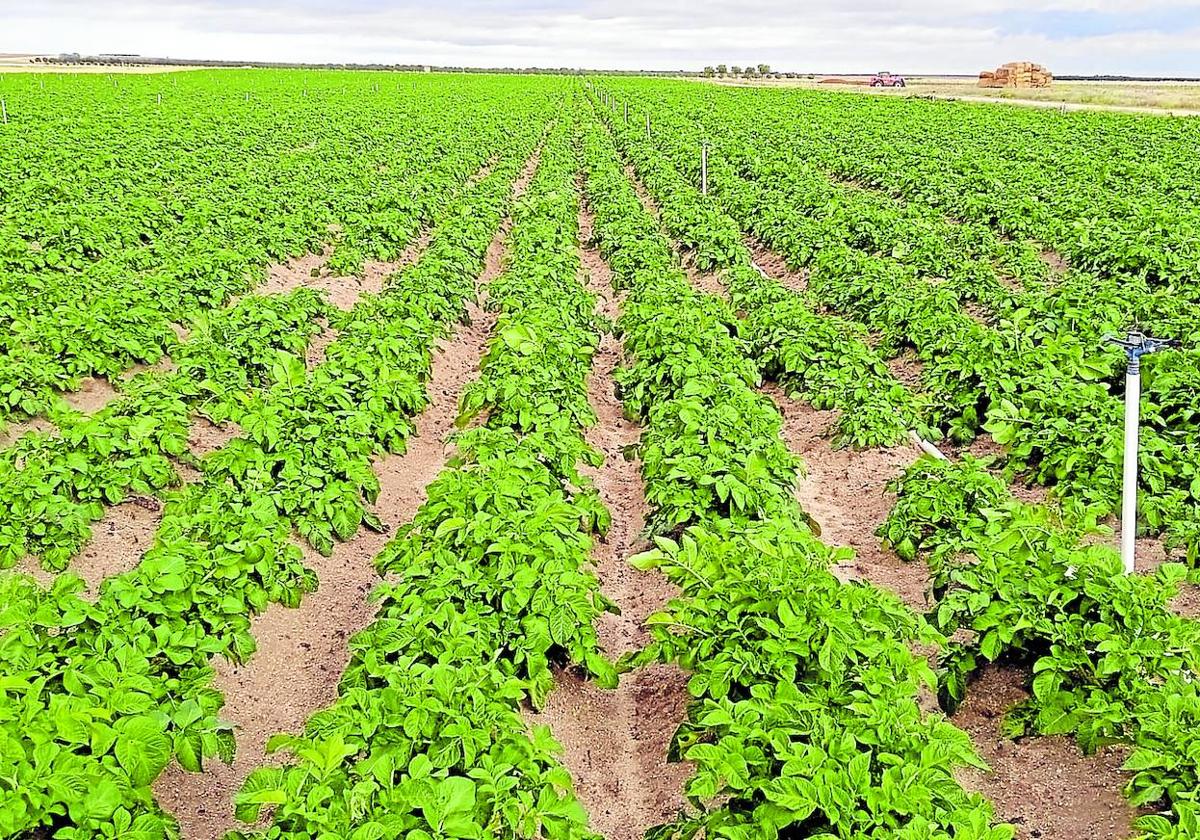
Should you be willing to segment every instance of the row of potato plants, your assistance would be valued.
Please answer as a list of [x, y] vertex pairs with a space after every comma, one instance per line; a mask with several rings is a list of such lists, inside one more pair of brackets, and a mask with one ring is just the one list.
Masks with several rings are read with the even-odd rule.
[[[0, 421], [43, 413], [86, 375], [117, 376], [135, 363], [153, 363], [174, 347], [172, 326], [248, 290], [262, 277], [262, 266], [331, 246], [330, 271], [355, 275], [366, 259], [395, 260], [443, 201], [442, 160], [448, 156], [463, 168], [463, 177], [482, 166], [492, 145], [464, 140], [491, 136], [498, 115], [515, 115], [534, 122], [561, 89], [564, 81], [460, 76], [451, 87], [440, 77], [420, 77], [384, 96], [371, 92], [376, 76], [350, 73], [308, 74], [292, 71], [179, 73], [159, 105], [154, 99], [165, 83], [161, 77], [126, 77], [118, 87], [96, 76], [57, 77], [41, 88], [36, 77], [3, 80], [12, 121], [0, 127], [0, 351]], [[253, 88], [253, 102], [231, 105], [228, 94]]]
[[778, 382], [790, 394], [823, 409], [836, 409], [840, 413], [834, 425], [834, 443], [861, 446], [893, 445], [906, 439], [910, 431], [926, 432], [923, 423], [925, 409], [918, 397], [896, 380], [879, 354], [870, 346], [868, 333], [861, 325], [818, 312], [801, 296], [764, 274], [756, 265], [734, 221], [660, 157], [644, 154], [645, 147], [628, 143], [628, 133], [618, 139], [656, 205], [664, 228], [699, 270], [721, 269], [733, 309], [745, 317], [729, 324], [748, 345], [761, 375]]
[[[1094, 281], [1089, 304], [1084, 276], [1073, 278], [1069, 293], [1054, 284], [1032, 284], [1035, 290], [985, 295], [996, 313], [988, 320], [961, 308], [963, 286], [932, 275], [912, 253], [880, 250], [887, 241], [857, 232], [857, 212], [879, 203], [867, 190], [836, 185], [812, 174], [812, 164], [791, 156], [786, 162], [804, 174], [795, 178], [777, 177], [778, 168], [756, 169], [753, 161], [774, 156], [760, 145], [765, 120], [729, 107], [730, 113], [704, 111], [702, 127], [681, 104], [681, 116], [660, 118], [661, 132], [651, 143], [631, 128], [620, 127], [628, 147], [640, 147], [644, 158], [664, 157], [682, 171], [692, 163], [701, 132], [715, 123], [730, 134], [711, 158], [709, 178], [714, 199], [746, 227], [809, 272], [808, 293], [815, 302], [859, 320], [879, 338], [881, 351], [891, 354], [912, 346], [923, 365], [920, 382], [931, 404], [928, 422], [958, 440], [968, 440], [984, 428], [1004, 445], [1010, 473], [1059, 488], [1060, 494], [1106, 513], [1114, 512], [1120, 493], [1122, 354], [1101, 344], [1101, 334], [1160, 310], [1157, 323], [1170, 335], [1179, 333], [1188, 299], [1143, 287], [1139, 294], [1112, 281]], [[1147, 369], [1141, 478], [1144, 490], [1143, 523], [1151, 533], [1166, 531], [1171, 542], [1195, 554], [1197, 510], [1200, 500], [1194, 457], [1200, 445], [1194, 404], [1200, 355], [1188, 349], [1150, 360]], [[817, 249], [810, 244], [836, 227], [843, 232]], [[852, 216], [837, 212], [838, 207], [854, 209]]]
[[587, 378], [601, 326], [593, 297], [579, 281], [578, 206], [573, 119], [565, 112], [546, 140], [535, 176], [514, 209], [503, 273], [486, 288], [487, 305], [499, 313], [478, 377], [462, 396], [462, 431], [454, 437], [455, 455], [428, 489], [428, 499], [375, 560], [388, 582], [378, 589], [379, 611], [374, 622], [351, 639], [352, 656], [334, 704], [310, 718], [301, 736], [279, 735], [270, 746], [287, 752], [284, 764], [254, 770], [237, 798], [239, 818], [254, 823], [263, 806], [272, 806], [269, 826], [236, 832], [237, 838], [533, 838], [594, 839], [567, 772], [553, 756], [558, 748], [546, 727], [529, 727], [521, 712], [525, 702], [540, 706], [553, 684], [552, 667], [577, 666], [611, 688], [617, 675], [599, 649], [593, 621], [611, 606], [588, 563], [594, 535], [605, 532], [610, 518], [590, 481], [577, 470], [581, 463], [598, 464], [602, 456], [584, 442], [582, 428], [596, 421], [587, 400]]
[[214, 310], [173, 353], [175, 370], [138, 373], [123, 384], [117, 398], [92, 414], [64, 408], [48, 411], [53, 430], [27, 432], [0, 452], [0, 568], [10, 567], [31, 553], [48, 569], [62, 570], [91, 536], [91, 524], [103, 516], [105, 505], [120, 503], [132, 495], [155, 495], [181, 483], [173, 460], [193, 460], [188, 450], [189, 431], [195, 412], [220, 422], [240, 415], [240, 404], [250, 390], [269, 383], [280, 354], [302, 355], [320, 317], [331, 310], [316, 292], [302, 289], [288, 295], [246, 296], [228, 310]]
[[927, 618], [951, 642], [940, 658], [939, 699], [945, 711], [953, 712], [963, 700], [969, 681], [986, 662], [1010, 662], [1031, 668], [1031, 700], [1008, 712], [1006, 734], [1074, 734], [1087, 752], [1112, 742], [1130, 743], [1135, 749], [1124, 768], [1132, 773], [1126, 791], [1134, 805], [1163, 809], [1140, 819], [1136, 827], [1148, 837], [1188, 837], [1200, 827], [1200, 811], [1194, 806], [1200, 781], [1187, 733], [1200, 713], [1200, 700], [1193, 685], [1200, 648], [1200, 623], [1177, 615], [1169, 606], [1186, 574], [1185, 566], [1167, 563], [1150, 576], [1122, 576], [1119, 556], [1112, 548], [1093, 542], [1103, 531], [1085, 518], [1064, 523], [1057, 508], [1016, 502], [1002, 481], [970, 457], [957, 464], [924, 459], [896, 484], [899, 501], [879, 535], [905, 559], [924, 557], [932, 569], [935, 604]]
[[990, 225], [1006, 237], [1041, 241], [1083, 269], [1100, 274], [1145, 277], [1160, 285], [1189, 286], [1200, 251], [1195, 239], [1198, 166], [1193, 153], [1200, 136], [1196, 121], [1106, 113], [1060, 114], [966, 104], [909, 100], [868, 100], [860, 95], [798, 90], [708, 90], [676, 83], [642, 86], [664, 96], [685, 93], [722, 109], [731, 106], [789, 127], [787, 136], [761, 135], [763, 143], [806, 149], [810, 159], [843, 178], [942, 209], [945, 216]]
[[340, 331], [321, 364], [309, 374], [300, 358], [284, 353], [273, 359], [270, 386], [253, 395], [239, 416], [246, 434], [202, 461], [203, 479], [169, 496], [155, 541], [133, 570], [105, 581], [94, 603], [81, 598], [82, 581], [68, 572], [44, 589], [25, 575], [0, 574], [3, 609], [0, 620], [0, 768], [0, 834], [17, 837], [38, 830], [57, 838], [164, 838], [175, 834], [174, 821], [154, 803], [149, 786], [173, 757], [187, 770], [200, 771], [211, 758], [230, 760], [235, 743], [230, 727], [218, 717], [224, 698], [212, 685], [211, 657], [219, 654], [240, 663], [255, 651], [249, 618], [275, 601], [291, 607], [318, 584], [291, 538], [297, 528], [323, 551], [361, 525], [381, 526], [367, 507], [379, 488], [369, 460], [383, 450], [401, 451], [415, 412], [423, 408], [434, 343], [462, 318], [488, 245], [506, 210], [512, 181], [537, 139], [537, 126], [513, 126], [496, 167], [440, 215], [428, 248], [417, 262], [389, 280], [380, 296], [367, 295], [336, 324]]
[[828, 569], [849, 550], [828, 548], [815, 537], [793, 494], [799, 464], [780, 439], [781, 418], [771, 402], [756, 391], [758, 375], [747, 345], [731, 328], [736, 316], [726, 303], [693, 290], [654, 218], [643, 208], [620, 164], [609, 133], [593, 118], [584, 143], [587, 197], [595, 216], [597, 242], [625, 296], [618, 327], [629, 359], [617, 378], [627, 412], [646, 426], [639, 447], [656, 548], [632, 560], [641, 569], [659, 568], [682, 592], [650, 620], [652, 644], [621, 664], [626, 669], [651, 661], [675, 662], [691, 672], [689, 714], [672, 739], [670, 759], [693, 761], [697, 770], [685, 788], [690, 808], [676, 820], [650, 830], [651, 838], [755, 838], [798, 837], [1011, 838], [1012, 827], [993, 824], [991, 807], [977, 794], [963, 791], [953, 775], [963, 766], [981, 766], [966, 735], [938, 715], [923, 715], [917, 701], [922, 685], [933, 684], [933, 672], [909, 646], [945, 642], [929, 625], [892, 595], [865, 584], [841, 584]]
[[1072, 734], [1086, 753], [1113, 742], [1133, 747], [1122, 768], [1130, 773], [1125, 792], [1133, 805], [1154, 810], [1135, 822], [1140, 837], [1183, 839], [1200, 833], [1200, 761], [1195, 733], [1200, 713], [1196, 676], [1200, 671], [1200, 622], [1174, 613], [1171, 604], [1188, 572], [1183, 564], [1162, 564], [1150, 575], [1124, 575], [1118, 552], [1094, 541], [1094, 528], [1084, 523], [1065, 523], [1052, 507], [1021, 502], [980, 462], [968, 457], [956, 463], [922, 459], [894, 484], [899, 500], [879, 533], [905, 559], [921, 558], [930, 565], [935, 603], [927, 616], [936, 629], [953, 640], [941, 656], [939, 701], [950, 712], [963, 700], [970, 681], [986, 663], [1002, 662], [1022, 666], [1030, 671], [1030, 698], [1007, 712], [1002, 730], [1010, 736]]
[[[310, 290], [300, 289], [288, 295], [244, 295], [230, 307], [191, 312], [188, 338], [180, 340], [169, 330], [168, 347], [175, 370], [169, 373], [150, 371], [119, 385], [121, 397], [92, 415], [74, 412], [57, 399], [46, 412], [56, 427], [50, 433], [26, 434], [15, 445], [0, 451], [0, 504], [0, 568], [12, 565], [27, 553], [37, 555], [48, 569], [61, 570], [90, 537], [90, 524], [103, 516], [104, 505], [121, 502], [132, 494], [153, 494], [179, 482], [171, 459], [187, 458], [187, 428], [192, 413], [199, 413], [217, 422], [265, 423], [259, 404], [250, 401], [249, 392], [273, 379], [303, 378], [299, 366], [309, 337], [318, 330], [316, 319], [323, 316], [336, 326], [350, 320]], [[402, 183], [410, 191], [423, 194], [421, 213], [437, 213], [477, 171], [482, 150], [491, 149], [509, 129], [509, 120], [522, 117], [501, 112], [483, 125], [447, 122], [440, 157]], [[329, 546], [328, 528], [319, 542]]]

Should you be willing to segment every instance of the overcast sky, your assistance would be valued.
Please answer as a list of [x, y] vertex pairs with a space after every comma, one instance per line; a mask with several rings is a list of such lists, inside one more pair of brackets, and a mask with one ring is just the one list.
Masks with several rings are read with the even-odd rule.
[[745, 2], [646, 0], [493, 0], [446, 0], [424, 3], [377, 0], [189, 0], [0, 0], [0, 52], [133, 53], [184, 58], [405, 63], [482, 66], [561, 66], [622, 69], [698, 69], [708, 64], [769, 63], [774, 69], [823, 72], [890, 70], [913, 73], [971, 73], [1012, 60], [1037, 60], [1058, 74], [1200, 75], [1200, 0], [856, 0], [752, 0]]

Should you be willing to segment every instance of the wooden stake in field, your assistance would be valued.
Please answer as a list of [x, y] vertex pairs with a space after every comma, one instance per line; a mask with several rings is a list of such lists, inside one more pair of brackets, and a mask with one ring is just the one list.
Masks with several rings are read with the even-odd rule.
[[650, 115], [648, 112], [646, 115], [646, 133], [647, 139], [651, 139], [651, 120]]
[[162, 98], [162, 94], [158, 92], [157, 97], [157, 104], [161, 106]]
[[706, 140], [702, 142], [701, 161], [701, 191], [703, 195], [708, 195], [708, 142]]
[[628, 105], [627, 101], [624, 105], [624, 121], [627, 126], [629, 120], [628, 109]]
[[2, 117], [2, 123], [6, 125], [8, 124], [8, 116], [7, 112], [6, 103], [4, 99], [0, 97], [0, 117]]

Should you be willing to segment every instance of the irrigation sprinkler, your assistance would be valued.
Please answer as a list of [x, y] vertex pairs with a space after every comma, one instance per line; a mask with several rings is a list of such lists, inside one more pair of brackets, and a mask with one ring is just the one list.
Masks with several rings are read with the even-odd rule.
[[1125, 400], [1122, 503], [1121, 516], [1121, 553], [1125, 574], [1132, 574], [1135, 569], [1135, 554], [1140, 396], [1141, 357], [1179, 344], [1176, 340], [1152, 338], [1141, 333], [1130, 331], [1126, 338], [1107, 335], [1101, 340], [1124, 349], [1127, 357]]
[[708, 195], [708, 140], [702, 141], [701, 160], [701, 191], [703, 195]]
[[646, 135], [648, 140], [651, 139], [651, 120], [650, 115], [648, 112], [646, 115]]
[[628, 106], [628, 102], [624, 102], [624, 121], [626, 125], [628, 125], [629, 119]]
[[0, 117], [2, 117], [2, 124], [8, 125], [8, 116], [7, 112], [6, 103], [4, 99], [0, 97]]

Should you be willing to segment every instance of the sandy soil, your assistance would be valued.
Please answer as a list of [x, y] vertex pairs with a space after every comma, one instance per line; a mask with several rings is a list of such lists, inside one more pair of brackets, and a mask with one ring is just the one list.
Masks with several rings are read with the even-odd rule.
[[[590, 815], [591, 827], [609, 840], [639, 840], [646, 829], [670, 820], [683, 806], [682, 787], [692, 768], [686, 763], [667, 764], [666, 758], [670, 740], [687, 713], [686, 675], [675, 666], [654, 665], [623, 676], [617, 690], [605, 690], [569, 671], [556, 673], [556, 686], [541, 714], [530, 714], [531, 722], [548, 725], [564, 747], [563, 760]], [[650, 640], [643, 623], [647, 617], [677, 592], [658, 572], [640, 572], [627, 564], [626, 559], [648, 545], [641, 535], [647, 513], [638, 461], [625, 459], [621, 450], [639, 439], [639, 427], [625, 419], [614, 389], [613, 370], [621, 363], [622, 345], [610, 334], [603, 336], [589, 380], [589, 399], [600, 420], [588, 433], [588, 440], [606, 454], [604, 467], [588, 471], [613, 519], [611, 531], [594, 548], [593, 559], [604, 592], [622, 608], [621, 616], [605, 616], [599, 627], [602, 647], [612, 657], [640, 648]], [[592, 216], [585, 208], [580, 217], [581, 260], [587, 286], [598, 295], [600, 313], [615, 319], [618, 309], [608, 267], [591, 246]]]
[[61, 396], [70, 407], [78, 411], [89, 414], [100, 410], [117, 397], [118, 393], [115, 387], [108, 379], [103, 377], [90, 376], [82, 379], [79, 389], [75, 391], [62, 392]]
[[1190, 583], [1186, 583], [1181, 585], [1179, 594], [1170, 603], [1171, 609], [1179, 615], [1187, 618], [1200, 619], [1200, 586]]
[[188, 442], [191, 453], [197, 457], [203, 457], [222, 448], [241, 433], [240, 427], [235, 423], [230, 421], [218, 426], [202, 415], [195, 415], [189, 430]]
[[921, 389], [921, 374], [924, 366], [911, 349], [905, 349], [899, 355], [887, 360], [887, 365], [894, 378], [910, 390], [917, 391]]
[[11, 568], [14, 573], [30, 576], [37, 580], [42, 587], [47, 588], [52, 584], [57, 575], [44, 569], [37, 558], [31, 555], [26, 555]]
[[413, 262], [428, 246], [430, 235], [429, 230], [423, 230], [395, 261], [365, 261], [361, 275], [347, 277], [327, 274], [324, 269], [333, 251], [329, 245], [320, 254], [308, 254], [268, 268], [266, 281], [254, 290], [255, 294], [282, 294], [303, 287], [325, 292], [329, 303], [344, 311], [352, 309], [363, 293], [379, 294], [390, 276]]
[[693, 288], [707, 294], [725, 299], [728, 295], [728, 288], [719, 272], [701, 270], [697, 268], [691, 255], [687, 255], [682, 261], [683, 267]]
[[660, 217], [660, 209], [657, 203], [647, 190], [643, 184], [633, 165], [626, 163], [623, 168], [627, 178], [633, 187], [644, 208], [649, 213], [657, 219]]
[[[1118, 769], [1125, 757], [1113, 748], [1085, 758], [1070, 739], [1039, 737], [1014, 743], [997, 735], [1001, 712], [1025, 697], [1021, 673], [988, 671], [969, 689], [967, 701], [953, 721], [970, 734], [993, 773], [964, 773], [963, 783], [992, 799], [1000, 818], [1016, 823], [1019, 838], [1112, 840], [1128, 837], [1133, 812], [1120, 794], [1125, 779]], [[921, 612], [928, 608], [928, 570], [922, 563], [905, 563], [882, 547], [874, 531], [884, 522], [895, 501], [885, 485], [921, 455], [916, 445], [872, 450], [833, 449], [829, 443], [829, 430], [837, 415], [790, 399], [777, 385], [769, 384], [762, 391], [775, 402], [784, 419], [783, 435], [791, 450], [804, 458], [808, 470], [796, 489], [800, 504], [821, 528], [821, 539], [828, 544], [850, 546], [857, 555], [849, 564], [832, 569], [843, 580], [863, 579], [896, 593], [908, 604]], [[765, 246], [748, 241], [757, 265], [781, 281], [787, 266]], [[902, 356], [889, 366], [901, 381], [919, 380], [920, 363]], [[1046, 489], [1017, 484], [1011, 486], [1015, 496], [1029, 502], [1045, 502]], [[988, 436], [983, 436], [967, 450], [979, 456], [1000, 451]], [[1200, 607], [1200, 595], [1192, 591], [1181, 595], [1178, 608]], [[648, 210], [655, 211], [630, 167], [626, 170]], [[928, 711], [936, 707], [936, 699], [927, 694], [921, 705]], [[792, 277], [789, 288], [803, 290], [802, 278]]]
[[321, 253], [310, 253], [281, 263], [268, 266], [266, 280], [252, 292], [261, 295], [284, 294], [302, 287], [319, 288], [329, 288], [322, 283], [331, 278], [321, 276], [332, 251], [331, 246], [326, 246]]
[[306, 368], [311, 372], [325, 361], [325, 354], [328, 347], [338, 336], [338, 332], [328, 326], [326, 319], [320, 317], [317, 321], [322, 330], [311, 338], [306, 348], [305, 355]]
[[1044, 840], [1114, 840], [1131, 837], [1131, 823], [1136, 814], [1120, 793], [1127, 776], [1118, 770], [1126, 755], [1118, 748], [1107, 748], [1090, 757], [1083, 755], [1072, 740], [1059, 736], [1043, 736], [1012, 741], [998, 734], [1004, 711], [1028, 696], [1022, 687], [1026, 675], [1016, 669], [988, 667], [968, 690], [967, 699], [952, 721], [971, 735], [982, 757], [991, 767], [990, 774], [972, 770], [962, 773], [960, 780], [968, 788], [980, 791], [994, 803], [998, 818], [1018, 826], [1017, 837]]
[[798, 293], [806, 292], [808, 280], [808, 272], [804, 269], [797, 271], [791, 270], [783, 257], [752, 235], [745, 235], [745, 243], [751, 254], [753, 262], [760, 270], [787, 288]]
[[0, 448], [7, 447], [28, 432], [37, 431], [51, 433], [58, 432], [55, 424], [43, 417], [33, 417], [23, 420], [9, 422], [0, 433]]
[[[784, 419], [783, 435], [790, 449], [804, 459], [808, 471], [796, 489], [799, 503], [820, 528], [823, 541], [831, 545], [843, 545], [855, 549], [856, 557], [849, 563], [832, 569], [843, 580], [863, 579], [896, 592], [906, 603], [921, 611], [927, 607], [928, 570], [922, 563], [905, 563], [883, 548], [874, 532], [886, 518], [895, 500], [885, 487], [921, 454], [915, 446], [867, 450], [833, 449], [828, 433], [837, 416], [832, 412], [822, 412], [788, 397], [778, 385], [768, 384], [762, 391], [775, 402]], [[797, 291], [804, 289], [800, 276], [788, 271], [783, 259], [759, 242], [747, 239], [754, 261], [765, 273]], [[657, 216], [658, 209], [631, 165], [624, 168], [647, 211]], [[688, 272], [692, 284], [703, 291], [705, 282], [696, 272]]]
[[[233, 798], [249, 771], [279, 757], [265, 755], [265, 742], [277, 731], [301, 731], [307, 718], [336, 699], [337, 685], [349, 659], [348, 638], [371, 621], [377, 609], [367, 596], [379, 579], [372, 562], [390, 536], [363, 529], [351, 540], [337, 545], [328, 559], [305, 547], [305, 562], [317, 573], [319, 585], [295, 610], [273, 605], [253, 622], [252, 630], [259, 652], [241, 667], [216, 658], [216, 687], [226, 695], [223, 716], [237, 726], [238, 752], [232, 767], [214, 761], [203, 774], [187, 773], [172, 763], [153, 786], [159, 803], [178, 818], [185, 840], [215, 840], [234, 827]], [[403, 455], [380, 458], [373, 466], [382, 486], [374, 509], [390, 530], [412, 518], [426, 497], [426, 487], [443, 468], [448, 454], [445, 438], [453, 430], [460, 395], [476, 371], [495, 317], [473, 306], [471, 325], [460, 328], [434, 355], [431, 379], [426, 386], [432, 404], [415, 419], [416, 428]], [[488, 248], [485, 268], [477, 282], [481, 289], [502, 271], [503, 240], [510, 223], [506, 221]], [[513, 187], [518, 197], [532, 176], [536, 155]]]
[[82, 577], [87, 583], [87, 597], [94, 598], [97, 594], [101, 583], [108, 578], [127, 571], [137, 566], [143, 553], [152, 545], [157, 528], [162, 518], [162, 502], [156, 497], [138, 497], [107, 508], [104, 517], [92, 525], [92, 537], [78, 556], [71, 561], [70, 571]]
[[784, 419], [783, 436], [790, 449], [804, 459], [806, 470], [798, 485], [797, 497], [802, 507], [818, 524], [822, 541], [830, 545], [852, 547], [857, 555], [850, 563], [834, 568], [835, 573], [844, 580], [862, 579], [895, 592], [909, 605], [921, 611], [927, 608], [928, 569], [921, 563], [906, 563], [882, 548], [875, 531], [886, 519], [896, 499], [885, 486], [920, 456], [920, 450], [915, 445], [861, 450], [832, 448], [829, 440], [830, 428], [836, 420], [836, 412], [817, 410], [805, 403], [791, 399], [777, 385], [767, 384], [762, 390], [776, 405]]
[[1059, 253], [1051, 249], [1044, 249], [1040, 254], [1041, 259], [1051, 269], [1053, 276], [1060, 277], [1067, 272], [1070, 268], [1069, 262]]

